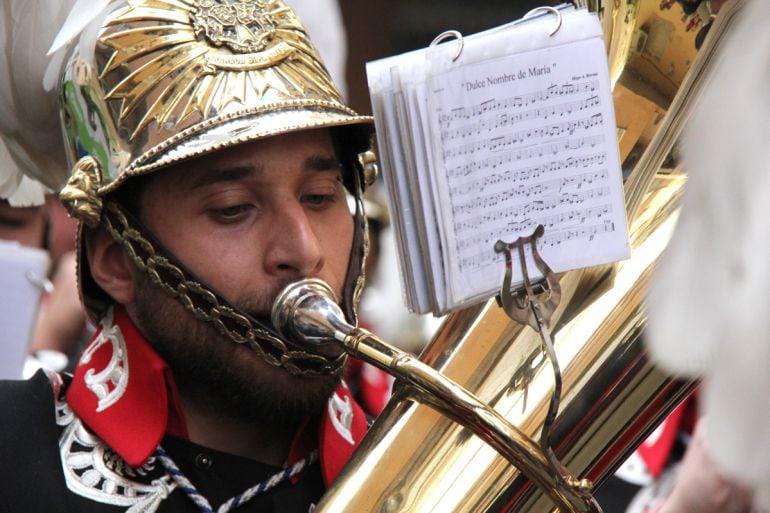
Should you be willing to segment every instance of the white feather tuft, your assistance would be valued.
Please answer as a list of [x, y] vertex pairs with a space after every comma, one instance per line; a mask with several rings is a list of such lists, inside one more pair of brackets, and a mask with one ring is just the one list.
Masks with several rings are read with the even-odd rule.
[[48, 55], [51, 55], [67, 45], [82, 33], [81, 32], [107, 7], [111, 0], [76, 0], [64, 23], [49, 48]]
[[46, 195], [51, 191], [38, 181], [28, 177], [25, 174], [16, 190], [8, 199], [10, 206], [15, 207], [24, 207], [39, 206], [44, 204]]
[[[55, 92], [44, 90], [43, 77], [49, 62], [46, 52], [75, 0], [5, 0], [0, 7], [0, 133], [15, 164], [14, 168], [28, 176], [52, 185], [61, 183], [66, 177], [63, 143], [59, 123], [58, 104]], [[0, 174], [10, 173], [8, 164], [3, 164]], [[7, 191], [3, 195], [8, 198], [13, 194]], [[22, 184], [20, 178], [15, 184]]]
[[[770, 194], [770, 90], [770, 33], [765, 29], [770, 21], [770, 1], [750, 0], [724, 46], [717, 69], [713, 73], [697, 113], [687, 127], [683, 152], [689, 173], [680, 217], [673, 239], [657, 273], [649, 299], [650, 318], [648, 336], [652, 356], [665, 367], [675, 372], [704, 376], [703, 407], [707, 414], [707, 436], [715, 460], [724, 470], [760, 491], [770, 489], [770, 345], [770, 225], [766, 211]], [[759, 500], [769, 500], [766, 492], [756, 495]]]

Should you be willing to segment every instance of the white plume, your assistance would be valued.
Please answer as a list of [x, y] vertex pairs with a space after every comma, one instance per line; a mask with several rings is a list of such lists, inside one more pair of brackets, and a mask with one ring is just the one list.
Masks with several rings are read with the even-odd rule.
[[344, 22], [338, 0], [288, 0], [287, 4], [293, 9], [303, 24], [314, 45], [317, 49], [335, 84], [344, 96], [346, 89], [346, 77], [345, 73], [348, 53]]
[[0, 172], [0, 198], [6, 199], [12, 207], [24, 207], [40, 205], [44, 202], [47, 189], [38, 181], [28, 177], [19, 171], [15, 162], [12, 158], [2, 138], [0, 138], [0, 162], [2, 162], [2, 172]]
[[[61, 182], [66, 175], [56, 93], [44, 91], [42, 79], [49, 61], [46, 53], [71, 5], [73, 0], [5, 0], [0, 6], [0, 132], [11, 160], [4, 159], [0, 165], [0, 182], [2, 186], [2, 197], [10, 198], [15, 191], [10, 189], [9, 184], [28, 184], [27, 180], [22, 181], [19, 172], [46, 183]], [[35, 198], [28, 197], [21, 200], [25, 202]]]
[[649, 301], [650, 316], [648, 335], [652, 357], [673, 372], [704, 377], [703, 408], [707, 415], [707, 437], [715, 459], [726, 472], [755, 487], [758, 500], [767, 499], [770, 488], [770, 261], [770, 225], [767, 207], [770, 201], [770, 33], [766, 28], [770, 22], [770, 1], [749, 0], [724, 45], [720, 58], [697, 111], [687, 128], [683, 149], [688, 177], [679, 223], [655, 278]]
[[84, 61], [93, 64], [94, 51], [98, 34], [104, 20], [111, 12], [125, 4], [128, 0], [74, 0], [75, 2], [61, 29], [56, 36], [48, 51], [50, 62], [43, 78], [43, 85], [45, 90], [49, 91], [55, 88], [68, 48], [75, 43], [76, 37], [80, 56]]
[[69, 43], [83, 31], [106, 7], [110, 2], [110, 0], [76, 0], [64, 23], [51, 44], [48, 53], [51, 54], [57, 51]]
[[[43, 186], [32, 183], [32, 178], [54, 188], [62, 185], [68, 176], [63, 149], [56, 85], [71, 43], [77, 38], [82, 52], [88, 58], [92, 56], [100, 23], [113, 7], [124, 4], [126, 0], [4, 0], [0, 5], [0, 134], [6, 151], [0, 165], [0, 198], [5, 198], [15, 204], [37, 202]], [[16, 187], [22, 187], [17, 194]]]

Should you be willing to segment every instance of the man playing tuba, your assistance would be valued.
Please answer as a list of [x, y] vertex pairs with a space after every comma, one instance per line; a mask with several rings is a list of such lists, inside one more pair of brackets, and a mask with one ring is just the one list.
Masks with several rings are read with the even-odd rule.
[[71, 214], [80, 220], [78, 243], [79, 283], [83, 304], [98, 331], [79, 359], [73, 378], [41, 372], [28, 381], [2, 384], [0, 401], [14, 413], [2, 416], [0, 458], [6, 463], [0, 500], [5, 511], [80, 512], [308, 511], [336, 475], [366, 429], [365, 417], [340, 379], [346, 359], [341, 349], [310, 354], [280, 338], [268, 319], [273, 299], [287, 283], [312, 276], [331, 284], [349, 321], [354, 323], [366, 250], [366, 225], [360, 195], [370, 179], [358, 157], [370, 147], [371, 120], [346, 107], [297, 16], [280, 0], [136, 0], [111, 3], [86, 30], [66, 38], [73, 42], [58, 84], [70, 179], [66, 185], [53, 183]]

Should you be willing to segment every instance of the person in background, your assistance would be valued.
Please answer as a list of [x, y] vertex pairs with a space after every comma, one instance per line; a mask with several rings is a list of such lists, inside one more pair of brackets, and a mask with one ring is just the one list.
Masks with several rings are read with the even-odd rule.
[[[86, 313], [80, 301], [77, 286], [76, 236], [77, 230], [77, 221], [69, 217], [62, 205], [55, 196], [49, 195], [44, 206], [48, 220], [48, 233], [46, 247], [51, 255], [52, 263], [51, 276], [52, 290], [44, 296], [30, 346], [30, 352], [39, 365], [44, 365], [56, 371], [66, 370], [72, 372], [78, 355], [93, 332], [93, 327], [87, 320]], [[29, 374], [36, 365], [32, 365], [24, 371]]]
[[12, 207], [6, 199], [0, 199], [0, 240], [16, 241], [23, 246], [38, 248], [44, 248], [46, 244], [47, 221], [44, 208], [40, 206]]
[[764, 29], [770, 21], [770, 3], [763, 0], [750, 0], [720, 5], [740, 8], [723, 39], [713, 68], [699, 96], [698, 107], [684, 130], [682, 152], [689, 173], [677, 225], [654, 277], [649, 299], [648, 343], [652, 360], [671, 374], [700, 380], [698, 405], [700, 416], [693, 438], [673, 482], [671, 494], [658, 505], [663, 513], [770, 510], [770, 390], [770, 375], [766, 372], [770, 354], [768, 310], [770, 235], [767, 222], [766, 199], [769, 192], [767, 138], [770, 113], [766, 63], [770, 60], [770, 34]]

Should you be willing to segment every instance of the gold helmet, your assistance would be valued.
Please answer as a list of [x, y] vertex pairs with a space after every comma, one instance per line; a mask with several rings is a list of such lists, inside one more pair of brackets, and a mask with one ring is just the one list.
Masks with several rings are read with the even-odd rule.
[[[160, 170], [165, 166], [249, 141], [286, 132], [323, 127], [331, 128], [345, 173], [345, 185], [356, 199], [356, 232], [342, 305], [353, 322], [362, 284], [362, 265], [366, 249], [366, 228], [361, 200], [362, 191], [372, 180], [361, 156], [370, 146], [372, 118], [359, 115], [342, 103], [341, 97], [297, 16], [280, 0], [129, 0], [110, 4], [111, 11], [102, 20], [93, 47], [83, 47], [83, 36], [64, 68], [59, 91], [66, 151], [72, 173], [60, 196], [72, 215], [89, 227], [103, 226], [127, 249], [135, 264], [200, 320], [212, 323], [224, 334], [238, 343], [247, 343], [264, 355], [268, 362], [298, 373], [334, 372], [343, 364], [291, 349], [270, 326], [251, 318], [216, 295], [184, 268], [181, 262], [162, 248], [112, 194], [133, 177]], [[99, 318], [112, 301], [91, 279], [81, 242], [80, 283], [85, 307], [94, 318]]]

